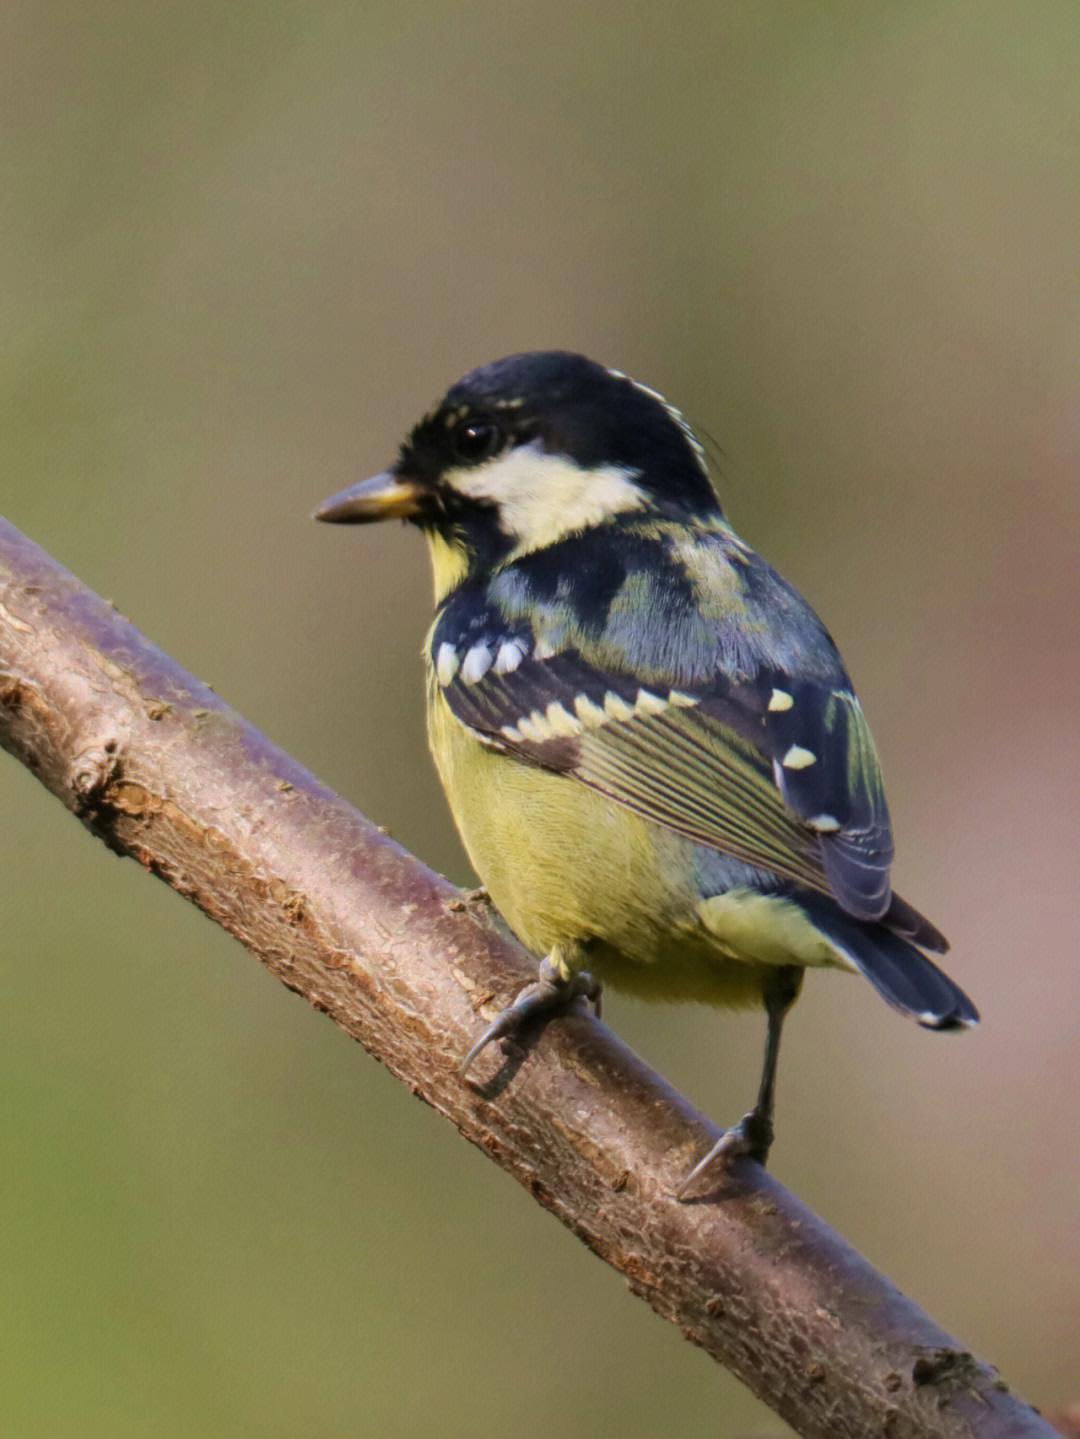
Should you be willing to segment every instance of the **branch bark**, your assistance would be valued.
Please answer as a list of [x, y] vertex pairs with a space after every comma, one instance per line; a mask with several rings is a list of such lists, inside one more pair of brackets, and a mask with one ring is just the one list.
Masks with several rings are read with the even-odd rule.
[[706, 1202], [678, 1204], [673, 1190], [719, 1132], [585, 1013], [551, 1025], [524, 1057], [489, 1057], [479, 1085], [463, 1083], [455, 1067], [478, 1027], [534, 973], [534, 961], [498, 930], [487, 911], [426, 868], [252, 728], [49, 557], [0, 518], [0, 741], [111, 849], [136, 859], [223, 925], [284, 982], [354, 1037], [625, 1276], [630, 1288], [732, 1371], [804, 1436], [827, 1439], [872, 1435], [1035, 1439], [1053, 1434], [1049, 1426], [771, 1177], [750, 1162], [736, 1165]]

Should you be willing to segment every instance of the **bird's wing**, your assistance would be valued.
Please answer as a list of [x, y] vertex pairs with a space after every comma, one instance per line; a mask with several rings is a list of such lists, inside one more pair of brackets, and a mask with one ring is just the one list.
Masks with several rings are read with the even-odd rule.
[[862, 919], [879, 919], [890, 910], [891, 831], [874, 743], [834, 646], [812, 610], [768, 566], [726, 531], [702, 535], [656, 529], [648, 534], [576, 538], [572, 555], [525, 556], [482, 588], [458, 592], [441, 610], [428, 641], [436, 676], [453, 715], [486, 744], [589, 785], [638, 813], [700, 843], [834, 897], [846, 911]]

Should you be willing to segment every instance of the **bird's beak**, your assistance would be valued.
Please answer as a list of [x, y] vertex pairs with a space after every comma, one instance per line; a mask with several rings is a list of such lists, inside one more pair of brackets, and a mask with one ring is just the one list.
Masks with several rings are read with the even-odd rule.
[[374, 476], [342, 491], [324, 502], [314, 513], [314, 519], [332, 523], [367, 523], [397, 518], [408, 519], [420, 515], [426, 500], [430, 499], [430, 489], [421, 482], [389, 471]]

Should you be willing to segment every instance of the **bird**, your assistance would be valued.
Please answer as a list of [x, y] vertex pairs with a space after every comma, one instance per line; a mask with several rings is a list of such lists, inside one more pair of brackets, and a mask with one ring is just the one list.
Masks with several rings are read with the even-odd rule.
[[435, 612], [425, 645], [429, 747], [465, 848], [494, 905], [523, 944], [540, 958], [538, 976], [479, 1036], [460, 1064], [464, 1074], [483, 1049], [584, 1001], [599, 1007], [601, 985], [655, 999], [765, 1009], [766, 1043], [757, 1101], [691, 1169], [678, 1192], [682, 1199], [715, 1162], [746, 1158], [765, 1164], [774, 1136], [775, 1087], [781, 1030], [808, 969], [833, 968], [863, 975], [890, 1006], [932, 1030], [958, 1030], [979, 1022], [973, 1002], [931, 959], [949, 948], [940, 931], [891, 889], [893, 841], [877, 749], [835, 643], [809, 604], [733, 531], [714, 486], [705, 449], [681, 413], [651, 387], [577, 353], [542, 351], [508, 356], [467, 373], [408, 433], [391, 468], [334, 496], [314, 512], [318, 520], [349, 525], [400, 517], [426, 535], [433, 565]]

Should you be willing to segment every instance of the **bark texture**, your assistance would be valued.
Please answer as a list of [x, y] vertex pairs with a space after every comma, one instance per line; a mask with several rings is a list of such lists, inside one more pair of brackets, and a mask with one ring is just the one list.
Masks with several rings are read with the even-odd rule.
[[737, 1375], [801, 1434], [819, 1439], [917, 1436], [1050, 1437], [1051, 1428], [787, 1191], [753, 1163], [738, 1163], [703, 1200], [678, 1204], [673, 1194], [692, 1163], [719, 1133], [588, 1014], [553, 1023], [524, 1054], [485, 1053], [470, 1084], [459, 1079], [456, 1065], [479, 1027], [534, 973], [534, 961], [501, 932], [486, 909], [431, 872], [260, 734], [11, 526], [0, 519], [0, 741], [100, 839], [166, 881], [233, 934], [287, 985], [333, 1019], [532, 1193], [594, 1251], [624, 1274], [631, 1289]]

